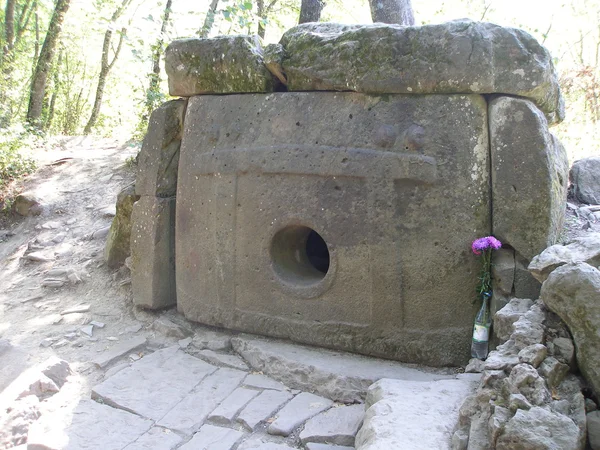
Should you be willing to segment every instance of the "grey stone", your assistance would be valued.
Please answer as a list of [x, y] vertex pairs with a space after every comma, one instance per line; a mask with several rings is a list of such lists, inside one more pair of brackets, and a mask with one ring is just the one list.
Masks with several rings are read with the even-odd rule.
[[588, 435], [590, 446], [592, 450], [600, 450], [600, 411], [594, 411], [587, 414], [587, 425]]
[[[472, 303], [480, 261], [464, 251], [464, 243], [490, 232], [487, 107], [484, 97], [474, 95], [422, 96], [400, 95], [372, 96], [346, 92], [284, 93], [192, 97], [188, 102], [178, 175], [176, 251], [178, 308], [188, 319], [210, 325], [273, 336], [336, 349], [437, 366], [466, 364], [475, 307]], [[305, 243], [312, 229], [322, 236], [332, 253], [327, 274], [309, 263]], [[295, 246], [300, 246], [302, 261], [293, 258]], [[438, 308], [429, 308], [434, 297]], [[466, 313], [447, 315], [448, 310]]]
[[287, 54], [283, 64], [290, 90], [352, 90], [371, 94], [392, 93], [417, 94], [446, 93], [500, 93], [516, 95], [533, 99], [547, 115], [550, 121], [560, 121], [564, 116], [564, 105], [550, 54], [530, 35], [519, 29], [503, 28], [496, 25], [463, 19], [442, 24], [408, 27], [384, 24], [362, 25], [345, 25], [330, 23], [306, 23], [288, 30], [283, 36], [281, 42]]
[[[568, 162], [566, 153], [562, 145], [548, 130], [548, 124], [542, 112], [530, 101], [508, 97], [500, 97], [491, 101], [489, 107], [490, 132], [492, 164], [493, 218], [493, 234], [504, 243], [509, 244], [528, 261], [549, 246], [555, 244], [563, 228], [568, 180]], [[522, 297], [521, 293], [514, 294]]]
[[47, 279], [49, 278], [42, 280], [41, 285], [43, 287], [59, 288], [65, 285], [65, 281], [64, 280], [52, 279]]
[[93, 239], [102, 239], [108, 236], [111, 227], [109, 226], [107, 227], [103, 227], [96, 230], [92, 232], [90, 238]]
[[547, 347], [542, 344], [538, 343], [526, 347], [519, 351], [518, 356], [519, 362], [524, 363], [530, 364], [536, 369], [546, 357], [548, 351]]
[[14, 201], [12, 205], [12, 209], [18, 214], [22, 216], [36, 216], [40, 215], [43, 211], [43, 207], [41, 203], [39, 198], [34, 194], [29, 192], [23, 192], [15, 197]]
[[108, 235], [105, 247], [104, 254], [108, 267], [112, 268], [116, 268], [124, 264], [126, 258], [130, 256], [130, 241], [132, 225], [131, 218], [133, 205], [140, 197], [136, 194], [134, 185], [130, 185], [121, 191], [117, 196], [116, 209], [116, 213], [111, 225]]
[[28, 363], [29, 355], [23, 348], [12, 344], [9, 340], [0, 338], [0, 359], [2, 360], [2, 364], [0, 364], [0, 393], [4, 392], [6, 387], [10, 385], [30, 364]]
[[159, 198], [144, 196], [133, 206], [131, 241], [131, 276], [134, 304], [148, 309], [159, 309], [175, 304], [176, 300], [175, 283], [175, 198]]
[[139, 195], [162, 197], [176, 196], [178, 166], [184, 118], [187, 102], [184, 98], [167, 102], [152, 112], [149, 120], [148, 131], [144, 139], [138, 158], [138, 164], [135, 193]]
[[188, 337], [184, 339], [180, 339], [178, 342], [178, 344], [181, 349], [185, 349], [190, 345], [192, 341], [192, 337]]
[[596, 267], [600, 266], [600, 233], [590, 233], [590, 234], [576, 238], [567, 245], [554, 245], [546, 249], [540, 254], [533, 258], [529, 266], [530, 273], [541, 282], [544, 282], [553, 270], [565, 264], [570, 264], [578, 262], [585, 262], [590, 265]]
[[89, 324], [82, 327], [81, 326], [80, 331], [84, 334], [90, 337], [94, 336], [93, 335], [93, 325]]
[[566, 264], [554, 270], [543, 284], [541, 297], [547, 307], [561, 318], [567, 325], [573, 337], [576, 349], [576, 356], [579, 369], [596, 393], [600, 393], [600, 301], [600, 271], [585, 263], [581, 262], [573, 264]]
[[217, 353], [211, 350], [202, 350], [194, 354], [198, 357], [212, 364], [242, 370], [248, 370], [248, 366], [242, 359], [237, 356]]
[[354, 450], [354, 447], [344, 446], [339, 446], [326, 444], [316, 443], [307, 443], [306, 446], [306, 450]]
[[510, 295], [512, 292], [515, 273], [515, 259], [514, 250], [510, 249], [502, 249], [502, 248], [493, 252], [492, 257], [492, 278], [494, 287], [498, 288], [500, 292], [506, 295]]
[[519, 363], [518, 351], [513, 340], [512, 339], [499, 346], [494, 350], [489, 353], [484, 365], [484, 370], [509, 370]]
[[476, 358], [472, 358], [469, 362], [465, 369], [465, 373], [479, 373], [483, 372], [485, 364], [485, 362], [481, 360]]
[[175, 338], [180, 340], [192, 335], [193, 333], [192, 331], [184, 327], [173, 322], [166, 317], [162, 317], [155, 320], [152, 324], [152, 328], [165, 336]]
[[544, 335], [544, 329], [543, 324], [544, 316], [539, 306], [535, 305], [513, 324], [514, 331], [511, 337], [515, 342], [516, 348], [520, 350], [528, 346], [544, 342], [543, 341]]
[[519, 409], [529, 410], [532, 406], [525, 396], [521, 394], [510, 394], [509, 399], [509, 409], [514, 412]]
[[170, 450], [175, 448], [182, 440], [182, 438], [171, 430], [154, 426], [135, 441], [124, 448], [123, 450]]
[[469, 440], [467, 450], [486, 450], [491, 448], [489, 428], [490, 412], [486, 410], [479, 413], [475, 416], [471, 422], [469, 430]]
[[46, 252], [36, 251], [28, 254], [24, 256], [24, 259], [34, 262], [50, 262], [55, 260], [55, 257], [49, 253]]
[[600, 178], [598, 175], [600, 172], [600, 157], [594, 156], [582, 159], [574, 162], [570, 172], [570, 177], [573, 187], [573, 192], [576, 198], [583, 203], [591, 204], [595, 205], [600, 204]]
[[273, 90], [272, 76], [263, 63], [261, 42], [259, 36], [236, 35], [238, 36], [221, 36], [210, 39], [185, 39], [173, 41], [165, 51], [165, 67], [168, 77], [170, 95], [175, 96], [189, 97], [199, 94], [225, 94], [238, 93], [269, 92]]
[[207, 377], [188, 394], [161, 419], [157, 424], [171, 429], [188, 434], [193, 434], [214, 409], [235, 390], [247, 373], [236, 370], [225, 368], [221, 368]]
[[292, 344], [286, 342], [242, 335], [232, 338], [232, 346], [248, 363], [253, 369], [263, 372], [281, 381], [290, 387], [313, 392], [336, 401], [350, 403], [364, 399], [367, 389], [376, 381], [382, 378], [392, 378], [415, 381], [429, 381], [445, 378], [451, 378], [452, 376], [426, 372], [395, 362], [382, 360]]
[[303, 392], [297, 395], [278, 412], [275, 419], [267, 428], [267, 432], [272, 435], [289, 436], [292, 431], [307, 420], [323, 411], [329, 409], [334, 403], [330, 400], [307, 392]]
[[453, 434], [451, 444], [451, 450], [467, 450], [468, 447], [469, 435], [468, 429], [460, 428]]
[[283, 384], [264, 375], [260, 374], [249, 374], [244, 381], [244, 385], [260, 389], [269, 389], [282, 391], [287, 390], [287, 387]]
[[213, 372], [216, 368], [202, 361], [178, 351], [178, 347], [170, 347], [148, 355], [112, 376], [93, 388], [92, 393], [93, 398], [100, 399], [106, 404], [127, 410], [156, 421], [161, 419], [185, 398], [204, 377]]
[[547, 449], [576, 450], [581, 450], [579, 443], [579, 430], [572, 420], [563, 415], [548, 411], [539, 407], [533, 407], [527, 411], [519, 409], [506, 425], [504, 433], [499, 436], [496, 445], [496, 450], [524, 450]]
[[489, 420], [488, 427], [490, 435], [490, 442], [496, 442], [498, 437], [504, 430], [506, 424], [513, 415], [509, 409], [496, 405], [494, 405], [492, 414]]
[[516, 297], [525, 298], [538, 299], [541, 288], [540, 282], [534, 278], [528, 269], [529, 261], [517, 253], [515, 256], [515, 270], [514, 293]]
[[63, 315], [67, 315], [70, 314], [87, 312], [90, 310], [91, 306], [90, 304], [81, 304], [64, 310], [59, 314]]
[[592, 399], [586, 398], [585, 399], [585, 409], [586, 413], [587, 413], [598, 410], [598, 406]]
[[256, 390], [241, 387], [236, 389], [208, 416], [208, 419], [215, 423], [226, 425], [230, 424], [241, 410], [249, 403], [249, 401], [256, 397], [260, 392]]
[[296, 450], [296, 449], [285, 444], [278, 443], [267, 440], [268, 438], [258, 436], [247, 440], [240, 444], [237, 450]]
[[521, 394], [525, 396], [528, 401], [534, 405], [542, 405], [548, 402], [551, 397], [544, 380], [533, 367], [522, 362], [513, 368], [508, 378], [508, 387], [511, 394]]
[[575, 350], [573, 342], [570, 338], [559, 337], [552, 340], [553, 346], [553, 355], [561, 362], [573, 368], [576, 366], [575, 361]]
[[464, 398], [475, 390], [479, 377], [474, 374], [469, 377], [455, 380], [443, 380], [431, 382], [420, 382], [385, 379], [379, 381], [369, 388], [366, 405], [367, 409], [362, 427], [356, 437], [355, 447], [360, 449], [425, 448], [437, 448], [440, 442], [450, 442], [453, 433], [459, 418], [459, 409]]
[[497, 337], [504, 341], [509, 340], [514, 330], [513, 324], [528, 311], [533, 304], [533, 300], [526, 299], [512, 298], [506, 306], [497, 312], [494, 318], [494, 331]]
[[192, 346], [200, 350], [205, 349], [224, 352], [231, 350], [231, 335], [227, 333], [205, 329], [197, 329], [193, 337]]
[[538, 369], [538, 373], [544, 377], [549, 388], [552, 389], [558, 387], [561, 383], [567, 374], [569, 370], [569, 366], [560, 362], [556, 359], [552, 357], [547, 357], [541, 364]]
[[299, 436], [303, 444], [308, 445], [308, 443], [325, 443], [350, 446], [354, 444], [355, 437], [362, 424], [365, 413], [364, 405], [360, 404], [345, 406], [336, 406], [318, 415], [307, 421]]
[[270, 390], [265, 390], [255, 398], [242, 410], [238, 416], [237, 421], [243, 424], [248, 429], [252, 431], [262, 422], [268, 419], [281, 407], [292, 398], [291, 394], [286, 392]]
[[130, 352], [138, 349], [143, 346], [145, 346], [147, 341], [145, 337], [134, 337], [118, 344], [96, 357], [93, 361], [96, 365], [102, 368], [106, 367], [117, 359], [122, 357]]
[[281, 44], [269, 44], [264, 48], [263, 59], [265, 67], [284, 85], [287, 85], [287, 79], [284, 71], [282, 66], [283, 60], [285, 56], [285, 50]]
[[241, 431], [214, 426], [209, 424], [204, 424], [190, 441], [180, 447], [181, 450], [196, 450], [200, 449], [213, 450], [231, 450], [236, 443], [243, 437], [243, 433]]

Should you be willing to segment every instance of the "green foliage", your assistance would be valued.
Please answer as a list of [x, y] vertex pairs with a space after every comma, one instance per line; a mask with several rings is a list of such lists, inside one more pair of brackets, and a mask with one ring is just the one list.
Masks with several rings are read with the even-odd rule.
[[0, 188], [12, 180], [33, 172], [36, 167], [35, 161], [30, 157], [24, 155], [23, 151], [28, 145], [33, 145], [43, 137], [39, 134], [37, 134], [31, 130], [23, 130], [19, 132], [12, 130], [3, 130], [0, 139]]

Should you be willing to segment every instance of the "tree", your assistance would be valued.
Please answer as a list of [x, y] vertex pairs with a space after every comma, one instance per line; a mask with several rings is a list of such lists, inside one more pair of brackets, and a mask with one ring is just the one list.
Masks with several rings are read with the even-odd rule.
[[325, 4], [324, 0], [302, 0], [301, 3], [300, 15], [299, 20], [299, 24], [310, 22], [318, 22]]
[[266, 25], [269, 15], [276, 4], [278, 0], [271, 0], [266, 6], [264, 0], [257, 0], [257, 5], [258, 27], [257, 34], [264, 39], [266, 32]]
[[109, 63], [109, 53], [110, 51], [114, 25], [133, 0], [124, 0], [114, 12], [107, 27], [104, 38], [101, 57], [101, 65], [94, 103], [90, 117], [84, 129], [84, 135], [90, 134], [92, 129], [95, 125], [99, 116], [102, 103], [105, 86], [109, 73], [113, 67], [118, 57], [121, 50], [126, 33], [126, 29], [124, 26], [119, 33], [119, 40], [116, 49], [113, 49], [113, 59]]
[[414, 14], [412, 7], [411, 0], [369, 0], [372, 18], [373, 22], [378, 22], [411, 26], [415, 24]]
[[41, 50], [35, 66], [33, 78], [30, 89], [29, 102], [26, 119], [31, 124], [35, 126], [40, 126], [40, 121], [42, 113], [42, 109], [45, 96], [48, 74], [51, 67], [58, 39], [61, 32], [65, 16], [69, 8], [71, 0], [57, 0], [55, 6]]

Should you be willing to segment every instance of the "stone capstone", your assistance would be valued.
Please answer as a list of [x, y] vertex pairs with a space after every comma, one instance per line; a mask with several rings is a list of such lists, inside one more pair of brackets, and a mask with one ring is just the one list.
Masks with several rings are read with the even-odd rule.
[[464, 93], [486, 94], [495, 93], [514, 95], [531, 99], [544, 112], [551, 123], [561, 121], [564, 116], [564, 102], [560, 93], [557, 75], [550, 54], [529, 34], [519, 29], [505, 28], [489, 23], [473, 22], [465, 19], [441, 24], [410, 27], [383, 24], [361, 25], [346, 25], [331, 23], [306, 23], [293, 28], [284, 33], [281, 43], [287, 53], [282, 65], [288, 79], [288, 87], [290, 91], [349, 90], [370, 94], [397, 93], [407, 94]]
[[272, 76], [263, 63], [263, 52], [260, 38], [256, 36], [238, 35], [236, 36], [221, 36], [209, 39], [202, 39], [192, 38], [173, 41], [165, 50], [165, 66], [168, 77], [170, 95], [188, 97], [200, 94], [226, 94], [237, 93], [270, 92], [274, 89]]
[[121, 191], [117, 197], [116, 210], [116, 214], [112, 222], [105, 246], [105, 257], [107, 264], [110, 268], [116, 268], [124, 264], [126, 258], [130, 256], [131, 252], [130, 247], [130, 240], [132, 225], [131, 217], [134, 203], [139, 200], [140, 196], [135, 194], [135, 186], [131, 185]]
[[563, 145], [549, 132], [547, 120], [533, 102], [527, 100], [508, 97], [499, 97], [489, 102], [490, 139], [491, 143], [493, 208], [493, 234], [504, 243], [509, 245], [528, 261], [547, 247], [556, 243], [564, 223], [568, 178], [568, 161]]
[[570, 178], [575, 196], [580, 202], [590, 204], [596, 205], [600, 204], [600, 157], [594, 156], [588, 158], [582, 159], [574, 162], [570, 172]]

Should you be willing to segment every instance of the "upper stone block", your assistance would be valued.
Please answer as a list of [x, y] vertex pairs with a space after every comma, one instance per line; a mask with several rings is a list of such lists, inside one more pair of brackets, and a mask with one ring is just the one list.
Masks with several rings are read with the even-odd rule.
[[263, 50], [258, 36], [236, 35], [238, 36], [221, 36], [210, 39], [200, 39], [194, 38], [174, 41], [166, 48], [165, 63], [169, 81], [169, 91], [172, 96], [179, 96], [186, 97], [201, 94], [259, 93], [273, 91], [273, 79], [263, 62]]
[[395, 93], [413, 94], [452, 93], [470, 93], [483, 94], [498, 93], [522, 96], [532, 100], [545, 114], [550, 123], [560, 122], [564, 117], [564, 102], [560, 93], [557, 75], [549, 52], [530, 35], [522, 30], [467, 20], [460, 20], [441, 24], [411, 27], [382, 24], [362, 25], [346, 25], [331, 23], [306, 23], [288, 30], [281, 39], [286, 55], [282, 67], [287, 76], [289, 91], [333, 90], [355, 91], [370, 94]]

